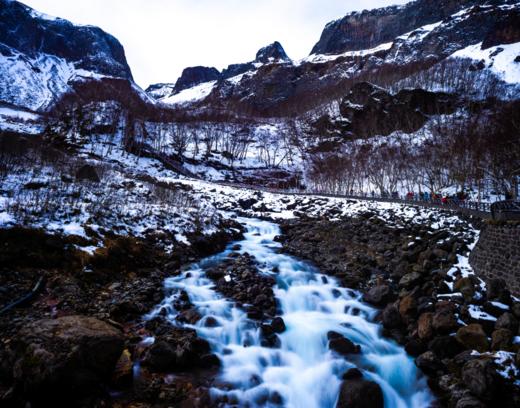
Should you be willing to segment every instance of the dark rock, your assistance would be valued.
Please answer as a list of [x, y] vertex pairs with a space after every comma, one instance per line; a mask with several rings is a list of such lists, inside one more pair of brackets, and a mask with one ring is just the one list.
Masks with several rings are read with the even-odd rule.
[[496, 351], [501, 350], [510, 351], [512, 344], [513, 334], [510, 330], [506, 329], [496, 329], [492, 334], [492, 342], [491, 346], [492, 350]]
[[362, 379], [349, 379], [344, 381], [341, 387], [338, 401], [336, 407], [339, 408], [384, 408], [384, 400], [383, 393], [379, 385], [373, 382]]
[[426, 351], [426, 346], [421, 340], [415, 339], [411, 339], [406, 343], [405, 348], [406, 352], [412, 356], [418, 356]]
[[454, 289], [462, 294], [464, 298], [468, 302], [472, 300], [475, 294], [475, 287], [472, 281], [469, 277], [465, 277], [467, 278], [462, 278], [456, 281], [454, 285]]
[[486, 408], [486, 405], [481, 401], [475, 397], [471, 395], [463, 395], [458, 401], [455, 407], [456, 408]]
[[277, 333], [283, 333], [286, 329], [285, 323], [281, 317], [275, 317], [271, 323], [271, 326], [274, 332]]
[[86, 25], [75, 25], [65, 19], [46, 19], [29, 7], [16, 1], [0, 0], [0, 38], [2, 43], [19, 51], [23, 54], [34, 56], [43, 53], [63, 58], [78, 68], [109, 76], [127, 79], [132, 79], [132, 75], [126, 60], [124, 49], [117, 39], [97, 27]]
[[464, 0], [460, 1], [448, 0], [440, 0], [434, 3], [422, 0], [410, 3], [405, 6], [394, 6], [368, 11], [354, 12], [339, 20], [329, 23], [323, 32], [319, 41], [313, 48], [311, 53], [320, 54], [339, 54], [353, 50], [369, 49], [386, 42], [393, 41], [396, 37], [422, 26], [440, 21], [463, 8], [478, 4], [478, 0]]
[[92, 166], [87, 164], [88, 165], [83, 165], [76, 173], [76, 179], [80, 181], [88, 181], [98, 183], [100, 182], [100, 179], [95, 168], [95, 167]]
[[443, 364], [433, 352], [427, 351], [416, 358], [415, 362], [417, 366], [425, 373], [429, 375], [436, 376], [438, 372], [443, 370]]
[[438, 311], [433, 315], [432, 324], [433, 328], [439, 333], [449, 333], [457, 329], [458, 325], [457, 320], [453, 312], [447, 310], [445, 311]]
[[197, 337], [195, 331], [186, 329], [172, 328], [166, 335], [159, 337], [147, 351], [143, 360], [143, 365], [149, 367], [151, 371], [162, 372], [174, 372], [197, 368], [202, 366], [203, 362], [203, 356], [209, 354], [210, 348], [208, 342]]
[[348, 380], [359, 379], [363, 377], [363, 375], [361, 371], [359, 369], [355, 368], [352, 368], [347, 371], [347, 372], [343, 374], [342, 379], [344, 380]]
[[487, 281], [487, 291], [486, 293], [489, 300], [496, 300], [507, 305], [511, 304], [511, 298], [509, 290], [507, 288], [507, 283], [503, 279], [495, 278]]
[[459, 344], [453, 336], [449, 335], [434, 337], [428, 344], [428, 349], [434, 352], [438, 357], [442, 359], [447, 358], [451, 358], [455, 356], [464, 350], [463, 346]]
[[364, 294], [363, 299], [366, 302], [375, 306], [384, 306], [393, 299], [393, 294], [391, 288], [387, 285], [379, 285], [370, 289], [368, 292]]
[[496, 367], [492, 361], [484, 359], [468, 361], [462, 368], [461, 376], [464, 383], [472, 393], [476, 397], [488, 400], [492, 398], [498, 387]]
[[411, 288], [417, 285], [421, 282], [422, 278], [421, 274], [414, 272], [404, 275], [399, 282], [399, 286], [405, 288]]
[[33, 396], [42, 401], [71, 401], [79, 397], [100, 393], [100, 384], [107, 381], [113, 373], [115, 366], [123, 351], [123, 336], [119, 330], [93, 317], [77, 316], [62, 317], [54, 320], [40, 320], [30, 324], [21, 331], [17, 341], [16, 361], [13, 372], [16, 383], [23, 387], [26, 396]]
[[328, 336], [329, 340], [329, 349], [343, 356], [347, 356], [351, 354], [357, 354], [361, 352], [361, 349], [359, 345], [356, 345], [351, 341], [340, 334], [335, 332], [329, 332], [327, 336]]
[[510, 313], [503, 313], [497, 320], [495, 326], [496, 329], [507, 329], [509, 330], [513, 333], [517, 333], [519, 328], [519, 324], [518, 320], [514, 317], [514, 315]]
[[412, 320], [416, 321], [417, 309], [417, 303], [413, 295], [408, 295], [404, 297], [399, 301], [399, 312], [403, 320], [407, 322]]
[[401, 316], [397, 307], [393, 304], [389, 304], [384, 310], [382, 314], [383, 326], [388, 329], [392, 329], [400, 327], [402, 325], [402, 321]]
[[458, 329], [458, 330], [455, 336], [456, 340], [465, 347], [469, 349], [473, 349], [480, 352], [484, 352], [489, 350], [489, 344], [486, 333], [484, 331], [481, 325], [477, 324], [471, 324]]
[[418, 335], [420, 339], [424, 339], [426, 340], [432, 337], [433, 333], [433, 313], [424, 313], [419, 317], [418, 324]]

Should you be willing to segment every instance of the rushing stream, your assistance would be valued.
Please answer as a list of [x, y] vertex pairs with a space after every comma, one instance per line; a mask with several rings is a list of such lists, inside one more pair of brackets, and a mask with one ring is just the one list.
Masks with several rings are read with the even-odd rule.
[[[372, 323], [376, 310], [363, 303], [358, 292], [340, 287], [333, 278], [325, 276], [309, 264], [278, 252], [280, 246], [273, 238], [280, 233], [278, 226], [265, 221], [246, 219], [239, 219], [248, 228], [239, 252], [253, 255], [260, 264], [261, 273], [272, 274], [277, 282], [274, 291], [280, 306], [287, 330], [279, 336], [282, 346], [276, 349], [261, 347], [259, 330], [243, 311], [215, 291], [213, 282], [205, 276], [205, 270], [226, 258], [233, 251], [229, 249], [192, 266], [177, 277], [167, 279], [165, 284], [172, 294], [148, 316], [155, 316], [162, 308], [166, 308], [172, 324], [179, 324], [175, 319], [177, 312], [171, 306], [179, 291], [184, 289], [203, 317], [194, 327], [200, 336], [208, 340], [222, 362], [221, 381], [234, 386], [232, 391], [212, 389], [214, 397], [225, 393], [233, 403], [248, 406], [281, 406], [299, 408], [334, 407], [337, 401], [343, 372], [355, 366], [363, 371], [365, 378], [377, 382], [383, 390], [386, 407], [427, 407], [433, 399], [425, 380], [403, 348], [381, 337], [379, 325]], [[329, 351], [327, 337], [328, 331], [335, 331], [361, 346], [362, 353], [347, 360]], [[219, 322], [219, 327], [205, 327], [204, 321], [210, 315]]]

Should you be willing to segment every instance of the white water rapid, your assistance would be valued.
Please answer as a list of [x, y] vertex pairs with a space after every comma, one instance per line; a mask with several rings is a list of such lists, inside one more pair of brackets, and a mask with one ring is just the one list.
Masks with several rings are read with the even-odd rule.
[[[167, 279], [165, 285], [172, 293], [148, 317], [154, 317], [165, 307], [172, 324], [179, 325], [175, 318], [177, 311], [171, 306], [180, 290], [185, 290], [203, 317], [194, 327], [200, 336], [208, 341], [222, 363], [220, 382], [232, 385], [232, 390], [212, 389], [212, 396], [226, 395], [230, 405], [248, 406], [306, 408], [321, 408], [336, 407], [342, 375], [348, 368], [357, 367], [363, 372], [365, 378], [376, 382], [382, 387], [386, 408], [428, 407], [433, 399], [424, 379], [402, 347], [381, 337], [381, 327], [371, 322], [377, 311], [360, 300], [361, 295], [353, 290], [341, 288], [335, 279], [322, 274], [309, 264], [278, 252], [280, 245], [273, 240], [280, 232], [277, 225], [264, 221], [239, 218], [247, 230], [239, 252], [253, 255], [260, 264], [261, 273], [273, 274], [277, 282], [274, 289], [287, 330], [279, 336], [282, 346], [276, 349], [261, 347], [260, 333], [256, 323], [247, 318], [246, 313], [216, 292], [212, 281], [205, 276], [205, 269], [226, 258], [233, 251], [229, 249], [220, 254], [193, 265], [179, 276]], [[362, 353], [347, 360], [328, 350], [328, 331], [335, 331], [361, 346]], [[209, 315], [218, 321], [219, 327], [205, 327], [204, 322]]]

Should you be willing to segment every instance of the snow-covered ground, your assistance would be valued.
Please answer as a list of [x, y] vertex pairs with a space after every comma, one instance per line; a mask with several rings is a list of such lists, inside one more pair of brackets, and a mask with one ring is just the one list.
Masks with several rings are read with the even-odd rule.
[[209, 95], [216, 85], [217, 81], [212, 81], [204, 83], [198, 85], [184, 90], [176, 94], [161, 99], [161, 103], [162, 102], [169, 105], [181, 105], [198, 101], [205, 99]]

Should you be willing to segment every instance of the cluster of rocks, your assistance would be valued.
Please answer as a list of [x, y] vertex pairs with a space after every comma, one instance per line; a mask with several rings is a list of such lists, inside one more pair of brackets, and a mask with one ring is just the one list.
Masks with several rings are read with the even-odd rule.
[[[444, 275], [442, 279], [421, 279], [412, 284], [402, 280], [396, 285], [390, 282], [384, 282], [368, 291], [365, 297], [366, 301], [384, 308], [381, 318], [385, 334], [392, 337], [405, 346], [408, 353], [416, 357], [416, 364], [428, 376], [431, 388], [439, 393], [446, 405], [459, 408], [470, 407], [483, 407], [495, 404], [502, 406], [517, 406], [520, 402], [520, 389], [515, 383], [518, 379], [518, 366], [520, 362], [519, 345], [512, 342], [519, 333], [520, 303], [513, 300], [504, 281], [494, 280], [487, 282], [487, 290], [483, 290], [478, 278], [472, 275], [465, 277], [457, 273], [453, 278]], [[447, 298], [443, 296], [445, 281], [454, 285], [454, 294]]]
[[[422, 276], [457, 262], [457, 253], [466, 248], [469, 241], [467, 224], [450, 225], [450, 229], [435, 230], [423, 224], [409, 225], [402, 224], [398, 218], [383, 221], [373, 212], [366, 212], [357, 217], [335, 222], [324, 220], [303, 219], [299, 221], [288, 221], [282, 225], [283, 236], [279, 238], [284, 246], [284, 250], [301, 258], [309, 259], [319, 266], [321, 270], [339, 279], [343, 286], [351, 288], [366, 288], [371, 279], [390, 278], [413, 282]], [[388, 226], [395, 222], [399, 227]]]
[[262, 337], [261, 342], [264, 347], [279, 347], [280, 343], [277, 334], [284, 332], [286, 328], [283, 319], [277, 315], [277, 304], [273, 289], [276, 282], [274, 277], [260, 271], [255, 260], [248, 253], [241, 254], [233, 252], [228, 259], [213, 269], [206, 272], [207, 276], [216, 282], [216, 289], [226, 297], [235, 301], [237, 305], [247, 312], [248, 317], [259, 324]]
[[416, 358], [416, 364], [428, 376], [430, 385], [443, 405], [460, 408], [496, 405], [516, 407], [520, 402], [520, 389], [515, 383], [518, 379], [520, 359], [519, 346], [514, 340], [519, 334], [520, 303], [516, 302], [509, 293], [505, 282], [498, 280], [489, 281], [486, 285], [474, 275], [468, 275], [458, 268], [451, 268], [458, 263], [458, 255], [467, 255], [468, 244], [472, 237], [468, 224], [464, 222], [445, 229], [434, 230], [424, 224], [412, 225], [392, 229], [372, 214], [364, 214], [360, 217], [336, 222], [318, 220], [310, 221], [290, 221], [283, 226], [284, 235], [280, 239], [289, 252], [313, 261], [325, 272], [334, 275], [347, 287], [356, 287], [364, 290], [364, 301], [382, 309], [378, 318], [384, 327], [383, 333], [405, 346], [407, 352]]
[[229, 258], [214, 268], [206, 272], [206, 275], [216, 283], [216, 290], [227, 298], [235, 301], [237, 305], [245, 310], [250, 318], [254, 320], [261, 321], [275, 317], [277, 309], [276, 302], [273, 290], [275, 283], [274, 277], [259, 272], [256, 262], [253, 257], [246, 253], [242, 254], [234, 252]]

